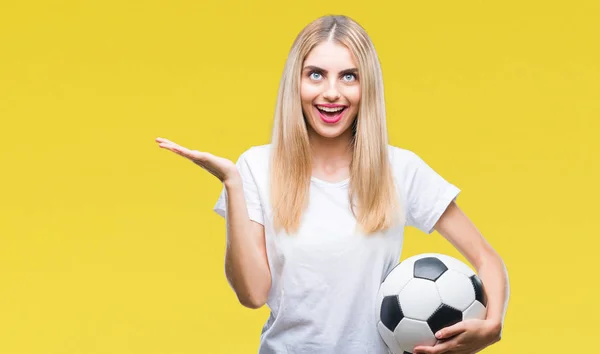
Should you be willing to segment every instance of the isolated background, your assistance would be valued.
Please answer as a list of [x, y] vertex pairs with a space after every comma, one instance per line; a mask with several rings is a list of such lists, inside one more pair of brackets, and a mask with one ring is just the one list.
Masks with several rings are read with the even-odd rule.
[[[234, 160], [250, 146], [269, 143], [275, 100], [283, 65], [295, 36], [307, 23], [324, 14], [348, 14], [365, 27], [376, 45], [384, 72], [390, 143], [416, 152], [438, 172], [463, 190], [458, 202], [502, 256], [509, 268], [512, 291], [503, 340], [485, 353], [534, 353], [593, 352], [599, 327], [597, 262], [598, 169], [600, 101], [600, 5], [594, 1], [427, 1], [113, 1], [2, 1], [0, 12], [0, 354], [131, 354], [255, 353], [267, 308], [253, 311], [239, 305], [224, 276], [223, 263], [225, 237], [224, 220], [211, 210], [222, 188], [217, 179], [190, 162], [157, 147], [154, 137], [163, 136], [190, 148], [208, 151]], [[429, 236], [408, 228], [402, 259], [421, 252], [442, 252], [462, 258], [437, 232]]]

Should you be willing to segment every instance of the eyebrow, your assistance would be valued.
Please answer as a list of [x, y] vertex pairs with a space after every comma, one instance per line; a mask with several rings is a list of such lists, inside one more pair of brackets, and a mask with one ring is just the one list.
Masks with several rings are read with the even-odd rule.
[[[317, 71], [325, 73], [329, 72], [328, 71], [324, 69], [320, 68], [316, 66], [307, 66], [303, 68], [304, 71], [309, 70], [313, 71]], [[339, 73], [343, 74], [350, 73], [357, 73], [359, 69], [355, 68], [350, 68], [348, 69], [343, 70]]]

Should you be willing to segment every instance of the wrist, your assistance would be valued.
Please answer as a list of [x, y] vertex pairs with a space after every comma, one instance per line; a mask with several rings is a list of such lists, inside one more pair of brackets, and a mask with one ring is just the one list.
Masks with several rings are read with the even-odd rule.
[[226, 177], [223, 181], [223, 185], [227, 188], [235, 187], [243, 185], [242, 184], [242, 180], [239, 174], [234, 174], [234, 175]]

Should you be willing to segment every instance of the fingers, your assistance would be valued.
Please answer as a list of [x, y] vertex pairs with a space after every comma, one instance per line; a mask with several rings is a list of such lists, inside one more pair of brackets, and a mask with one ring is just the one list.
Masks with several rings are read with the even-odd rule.
[[451, 349], [453, 344], [450, 342], [443, 342], [432, 346], [418, 346], [414, 348], [413, 353], [416, 354], [440, 354], [445, 353], [450, 349]]
[[159, 143], [159, 147], [164, 148], [179, 154], [186, 157], [190, 158], [192, 154], [190, 150], [175, 143], [167, 139], [158, 137], [155, 141]]
[[210, 153], [198, 151], [199, 150], [191, 150], [177, 144], [167, 139], [158, 137], [156, 140], [159, 144], [159, 147], [167, 149], [189, 159], [203, 167], [206, 168], [205, 164], [212, 156]]
[[158, 137], [158, 138], [154, 139], [159, 143], [159, 146], [164, 147], [172, 147], [179, 146], [179, 145], [167, 139]]
[[164, 148], [171, 150], [177, 150], [178, 145], [171, 141], [167, 139], [158, 137], [154, 140], [159, 143], [159, 147]]
[[448, 327], [443, 328], [436, 333], [435, 336], [438, 339], [443, 339], [447, 338], [452, 337], [465, 331], [465, 327], [464, 322], [460, 322]]
[[434, 334], [438, 341], [434, 346], [419, 346], [415, 347], [413, 353], [416, 354], [440, 354], [448, 352], [456, 345], [456, 338], [451, 338], [466, 331], [465, 321], [443, 328]]

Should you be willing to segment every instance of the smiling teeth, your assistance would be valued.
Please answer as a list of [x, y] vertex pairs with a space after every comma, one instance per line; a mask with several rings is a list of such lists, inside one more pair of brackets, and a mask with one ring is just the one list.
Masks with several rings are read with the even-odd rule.
[[329, 107], [327, 107], [317, 106], [318, 109], [327, 112], [337, 112], [342, 110], [346, 107], [327, 108]]

